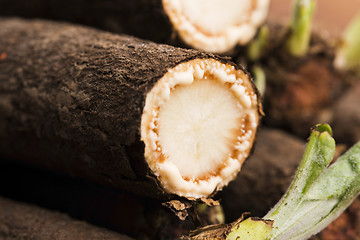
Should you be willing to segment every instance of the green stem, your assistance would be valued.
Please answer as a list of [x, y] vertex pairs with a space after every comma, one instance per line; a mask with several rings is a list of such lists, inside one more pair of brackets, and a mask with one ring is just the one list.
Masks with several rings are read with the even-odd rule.
[[291, 55], [298, 57], [302, 57], [307, 53], [309, 46], [312, 28], [312, 21], [316, 3], [315, 0], [296, 0], [294, 7], [290, 29], [290, 32], [287, 39], [285, 43], [286, 49]]
[[311, 236], [319, 232], [340, 215], [350, 204], [360, 192], [360, 142], [350, 149], [328, 168], [327, 166], [332, 158], [335, 147], [334, 141], [331, 136], [331, 130], [329, 126], [325, 124], [317, 127], [312, 133], [303, 159], [297, 172], [294, 180], [287, 192], [274, 209], [267, 214], [263, 219], [269, 219], [274, 221], [274, 228], [268, 239], [277, 240], [300, 240], [307, 239]]
[[284, 229], [275, 239], [288, 239], [301, 240], [306, 239], [319, 232], [334, 220], [347, 208], [360, 192], [360, 142], [355, 145], [342, 156], [332, 165], [326, 169], [316, 182], [312, 186], [304, 197], [302, 202], [299, 206], [289, 218]]
[[317, 125], [312, 131], [305, 153], [293, 181], [288, 190], [279, 202], [263, 219], [255, 218], [249, 218], [244, 220], [243, 216], [236, 222], [225, 225], [215, 225], [196, 230], [189, 235], [182, 238], [188, 240], [211, 239], [233, 240], [237, 239], [258, 240], [304, 240], [319, 232], [340, 215], [360, 193], [360, 141], [339, 158], [335, 163], [328, 167], [333, 157], [335, 149], [335, 142], [332, 136], [332, 130], [328, 124]]
[[234, 224], [226, 238], [226, 240], [236, 240], [240, 239], [253, 240], [265, 240], [269, 235], [272, 230], [272, 228], [273, 222], [271, 221], [264, 220], [257, 218], [247, 218], [247, 219], [241, 222]]
[[338, 49], [336, 55], [334, 64], [336, 68], [343, 70], [355, 69], [356, 67], [360, 67], [360, 11], [358, 14], [350, 23], [343, 34], [342, 43]]
[[267, 44], [268, 44], [269, 30], [268, 26], [265, 25], [261, 27], [256, 37], [251, 41], [247, 47], [247, 57], [250, 61], [254, 62], [260, 59], [264, 54], [266, 50]]
[[191, 232], [188, 236], [184, 236], [179, 239], [184, 240], [235, 240], [239, 239], [256, 240], [265, 240], [272, 230], [273, 221], [269, 220], [265, 220], [258, 218], [248, 218], [244, 220], [244, 213], [238, 220], [232, 223], [228, 224], [224, 224], [212, 225], [197, 229]]
[[262, 96], [264, 96], [265, 91], [266, 87], [266, 75], [264, 71], [260, 66], [256, 65], [254, 65], [251, 70], [252, 73], [254, 77], [254, 81], [257, 88]]
[[335, 149], [335, 142], [331, 135], [332, 133], [330, 126], [326, 124], [318, 125], [314, 130], [313, 128], [305, 153], [298, 169], [295, 175], [295, 177], [288, 190], [280, 201], [275, 206], [264, 218], [265, 219], [274, 220], [274, 228], [269, 239], [274, 239], [283, 232], [285, 227], [289, 221], [289, 218], [300, 204], [311, 186], [330, 163], [334, 155]]

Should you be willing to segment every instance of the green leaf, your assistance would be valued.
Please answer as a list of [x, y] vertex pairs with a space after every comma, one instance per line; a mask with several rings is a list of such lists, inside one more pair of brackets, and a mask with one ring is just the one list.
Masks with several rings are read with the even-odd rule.
[[275, 206], [263, 219], [267, 219], [274, 220], [274, 229], [268, 239], [276, 239], [277, 236], [282, 233], [289, 223], [289, 219], [300, 205], [302, 202], [306, 194], [315, 182], [330, 163], [334, 155], [335, 149], [335, 142], [331, 135], [332, 131], [329, 125], [325, 124], [321, 125], [317, 125], [312, 131], [303, 158], [297, 171], [294, 179], [289, 188], [280, 201]]
[[351, 203], [358, 195], [360, 191], [360, 142], [355, 145], [343, 155], [332, 165], [324, 172], [308, 191], [301, 204], [291, 218], [290, 216], [286, 229], [275, 239], [297, 239], [299, 240], [306, 239], [319, 232], [337, 218]]

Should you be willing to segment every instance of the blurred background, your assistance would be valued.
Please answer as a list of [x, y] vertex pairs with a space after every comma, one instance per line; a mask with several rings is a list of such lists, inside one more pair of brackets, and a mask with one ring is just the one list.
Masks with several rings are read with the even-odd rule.
[[[360, 9], [360, 0], [317, 0], [317, 5], [315, 15], [315, 21], [316, 23], [315, 28], [324, 28], [334, 34], [341, 34], [342, 30], [344, 29], [351, 19]], [[291, 7], [292, 1], [286, 0], [272, 0], [271, 3], [268, 19], [272, 21], [279, 21], [288, 22], [291, 12]]]

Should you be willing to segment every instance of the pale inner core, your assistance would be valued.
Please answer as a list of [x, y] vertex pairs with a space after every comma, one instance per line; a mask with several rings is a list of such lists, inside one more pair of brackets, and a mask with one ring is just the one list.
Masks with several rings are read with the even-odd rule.
[[230, 157], [237, 140], [237, 129], [241, 129], [241, 107], [233, 92], [225, 85], [215, 80], [207, 79], [205, 80], [197, 80], [188, 85], [178, 85], [171, 93], [169, 100], [162, 106], [158, 118], [159, 143], [163, 153], [167, 159], [178, 167], [180, 173], [183, 177], [200, 178], [205, 175], [208, 175], [215, 171], [214, 167], [221, 167], [225, 159]]
[[227, 27], [241, 24], [244, 20], [245, 22], [249, 16], [249, 12], [251, 12], [252, 5], [252, 1], [217, 0], [181, 0], [182, 10], [185, 16], [195, 25], [200, 29], [210, 34], [215, 34], [222, 33]]

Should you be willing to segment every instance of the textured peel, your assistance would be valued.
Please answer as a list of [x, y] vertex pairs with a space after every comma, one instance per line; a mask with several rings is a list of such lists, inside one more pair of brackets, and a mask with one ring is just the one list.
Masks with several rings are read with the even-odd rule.
[[255, 34], [259, 25], [263, 23], [267, 15], [269, 4], [269, 0], [243, 0], [241, 1], [233, 0], [162, 0], [164, 9], [175, 29], [183, 40], [187, 44], [197, 49], [209, 52], [222, 53], [229, 51], [238, 44], [244, 45], [251, 40]]
[[258, 99], [248, 75], [229, 64], [225, 64], [213, 59], [195, 59], [178, 65], [167, 72], [147, 95], [141, 123], [141, 137], [145, 144], [145, 158], [151, 170], [166, 191], [182, 196], [196, 198], [206, 197], [229, 183], [238, 173], [243, 162], [247, 157], [252, 146], [259, 118], [258, 107]]

